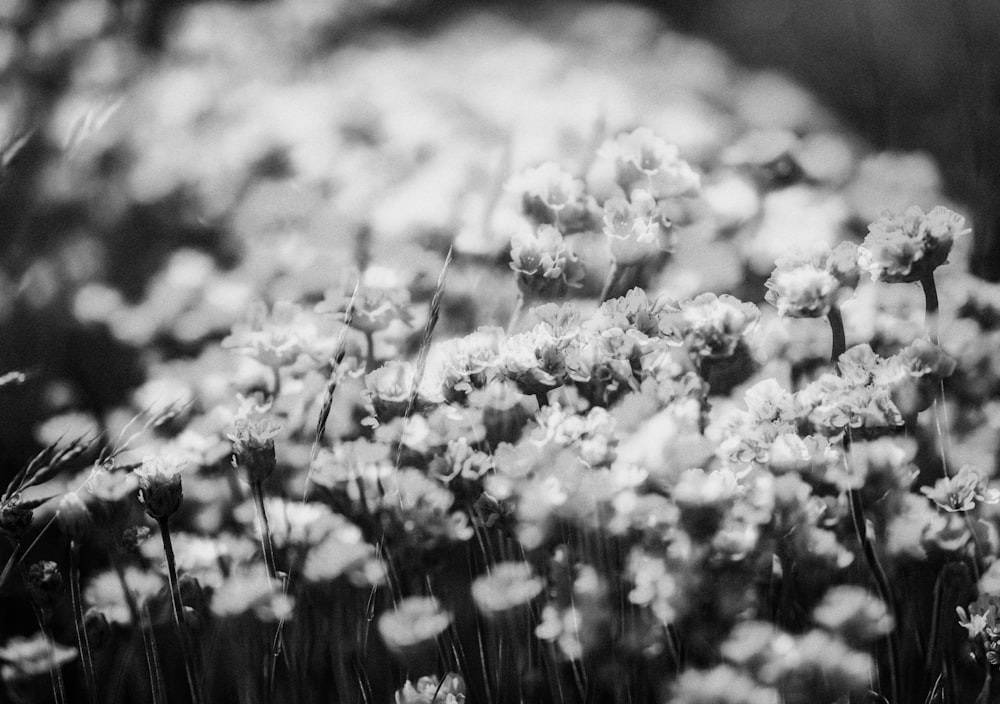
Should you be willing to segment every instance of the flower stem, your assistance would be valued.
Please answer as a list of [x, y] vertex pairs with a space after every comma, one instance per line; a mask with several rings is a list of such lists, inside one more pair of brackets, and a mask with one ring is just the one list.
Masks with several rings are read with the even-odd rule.
[[612, 298], [618, 286], [624, 272], [625, 267], [620, 266], [618, 262], [614, 260], [606, 278], [601, 292], [598, 303], [602, 303]]
[[13, 546], [12, 553], [0, 574], [0, 590], [6, 582], [12, 572], [14, 567], [18, 564], [19, 551], [21, 544], [18, 540]]
[[167, 571], [172, 600], [174, 620], [182, 653], [186, 676], [193, 704], [200, 704], [200, 694], [196, 684], [193, 654], [191, 650], [187, 630], [184, 619], [184, 607], [181, 596], [177, 574], [174, 552], [167, 517], [158, 520], [167, 564]]
[[365, 369], [366, 373], [373, 371], [376, 367], [376, 359], [374, 349], [374, 344], [373, 333], [366, 330], [364, 334], [366, 345], [366, 364]]
[[260, 524], [261, 532], [261, 540], [265, 563], [268, 575], [270, 580], [277, 580], [277, 572], [274, 558], [273, 549], [265, 506], [262, 485], [260, 481], [255, 481], [250, 484]]
[[939, 311], [939, 301], [935, 282], [933, 272], [929, 272], [920, 280], [925, 296], [925, 318], [929, 333], [932, 341], [936, 344], [938, 343], [938, 330], [937, 319]]
[[93, 659], [85, 624], [82, 597], [80, 587], [80, 568], [79, 564], [80, 552], [80, 546], [76, 541], [71, 539], [70, 544], [70, 558], [69, 569], [70, 591], [76, 629], [77, 641], [81, 656], [88, 696], [92, 704], [96, 703], [98, 695]]
[[843, 320], [839, 307], [835, 304], [831, 306], [828, 318], [832, 333], [832, 340], [831, 363], [839, 374], [839, 358], [846, 350], [846, 335]]

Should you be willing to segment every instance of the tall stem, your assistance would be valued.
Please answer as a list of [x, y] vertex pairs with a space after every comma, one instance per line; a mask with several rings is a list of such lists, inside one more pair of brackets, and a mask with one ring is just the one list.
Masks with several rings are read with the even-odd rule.
[[77, 641], [81, 656], [88, 696], [91, 703], [96, 704], [98, 694], [92, 654], [89, 643], [84, 617], [83, 604], [80, 587], [80, 573], [79, 560], [80, 546], [76, 541], [71, 539], [70, 544], [70, 565], [69, 569], [70, 591], [76, 629]]
[[168, 579], [171, 593], [174, 619], [180, 644], [187, 680], [193, 704], [200, 704], [200, 696], [195, 678], [193, 655], [191, 651], [187, 630], [184, 619], [184, 607], [181, 596], [177, 574], [174, 552], [167, 517], [158, 520], [167, 564]]
[[618, 286], [624, 271], [624, 267], [620, 266], [616, 260], [612, 260], [612, 265], [605, 280], [598, 302], [602, 303], [612, 298]]
[[846, 350], [846, 337], [843, 320], [839, 307], [835, 304], [831, 306], [828, 318], [832, 333], [832, 340], [831, 363], [839, 374], [839, 369], [838, 362], [840, 357]]
[[250, 484], [260, 524], [261, 534], [261, 540], [265, 563], [270, 581], [277, 579], [277, 573], [273, 551], [273, 548], [265, 506], [262, 486], [260, 481], [255, 481]]
[[930, 272], [920, 280], [925, 296], [925, 305], [926, 323], [931, 340], [936, 344], [938, 343], [938, 325], [937, 321], [939, 310], [939, 301], [935, 282], [933, 272]]
[[376, 359], [375, 355], [373, 333], [366, 330], [364, 333], [366, 344], [366, 363], [365, 372], [372, 372], [376, 367]]

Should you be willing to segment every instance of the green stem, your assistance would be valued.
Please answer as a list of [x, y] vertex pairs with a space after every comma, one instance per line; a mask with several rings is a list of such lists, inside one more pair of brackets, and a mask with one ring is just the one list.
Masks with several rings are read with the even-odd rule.
[[193, 704], [200, 704], [200, 694], [196, 684], [194, 660], [189, 641], [188, 634], [184, 618], [184, 607], [180, 591], [172, 542], [167, 518], [161, 518], [159, 522], [161, 537], [166, 557], [168, 578], [171, 593], [174, 619], [183, 659], [187, 680]]
[[839, 375], [839, 358], [846, 350], [846, 335], [843, 320], [839, 306], [833, 304], [828, 315], [828, 318], [832, 333], [832, 340], [831, 363]]

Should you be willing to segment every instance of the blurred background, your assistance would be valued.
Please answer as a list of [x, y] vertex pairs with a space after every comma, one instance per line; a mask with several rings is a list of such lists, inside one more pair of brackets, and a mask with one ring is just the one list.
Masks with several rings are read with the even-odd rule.
[[[507, 176], [548, 159], [575, 168], [604, 136], [645, 123], [705, 172], [716, 224], [677, 255], [691, 267], [674, 270], [673, 293], [757, 291], [776, 254], [791, 242], [864, 235], [866, 224], [884, 208], [952, 204], [972, 220], [975, 238], [961, 254], [980, 277], [1000, 280], [1000, 114], [996, 91], [1000, 5], [990, 0], [708, 0], [639, 3], [448, 2], [431, 0], [266, 0], [251, 2], [115, 0], [0, 0], [0, 374], [18, 369], [26, 379], [0, 388], [0, 460], [5, 478], [39, 447], [74, 428], [100, 432], [110, 414], [146, 408], [157, 391], [142, 384], [166, 367], [174, 379], [204, 379], [231, 362], [215, 346], [255, 298], [317, 300], [347, 263], [377, 264], [405, 272], [416, 301], [427, 296], [450, 242], [463, 262], [502, 260], [506, 243], [485, 236], [481, 221]], [[491, 280], [509, 295], [492, 317], [502, 319], [515, 294], [502, 266], [453, 276], [448, 323], [456, 333], [482, 321], [462, 318], [476, 288]]]

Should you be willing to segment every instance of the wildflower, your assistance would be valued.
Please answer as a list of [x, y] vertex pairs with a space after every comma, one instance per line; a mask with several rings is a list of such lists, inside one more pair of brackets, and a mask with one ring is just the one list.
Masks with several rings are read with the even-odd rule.
[[395, 704], [465, 704], [466, 690], [463, 678], [458, 673], [448, 673], [441, 679], [434, 675], [420, 677], [415, 685], [408, 679], [402, 689], [395, 692]]
[[677, 608], [682, 597], [678, 580], [669, 570], [663, 557], [652, 555], [638, 548], [633, 548], [628, 557], [625, 573], [634, 586], [628, 594], [629, 601], [636, 605], [649, 607], [657, 620], [665, 626], [674, 622], [677, 615]]
[[537, 406], [536, 401], [529, 396], [520, 392], [512, 382], [504, 380], [497, 380], [490, 383], [481, 391], [470, 397], [469, 402], [472, 407], [481, 408], [486, 441], [490, 447], [495, 447], [501, 443], [515, 443], [519, 438], [521, 433]]
[[27, 575], [27, 588], [32, 599], [42, 612], [51, 612], [62, 599], [65, 593], [65, 586], [63, 578], [57, 564], [51, 561], [41, 561], [33, 564], [29, 567]]
[[696, 194], [700, 186], [700, 179], [688, 163], [680, 158], [678, 148], [665, 142], [648, 128], [640, 127], [629, 133], [623, 133], [605, 143], [599, 148], [596, 162], [588, 175], [588, 183], [601, 201], [614, 196], [627, 196], [638, 188], [644, 189], [656, 200]]
[[60, 500], [57, 514], [60, 526], [65, 533], [72, 541], [79, 543], [84, 539], [92, 524], [92, 517], [84, 502], [77, 493], [72, 491], [65, 494]]
[[142, 465], [136, 472], [139, 488], [139, 500], [144, 506], [147, 514], [156, 521], [165, 521], [179, 509], [183, 496], [182, 485], [180, 473], [184, 464], [175, 459], [152, 456], [143, 457]]
[[727, 357], [733, 355], [743, 338], [759, 320], [760, 312], [753, 303], [745, 303], [734, 297], [726, 294], [719, 296], [712, 293], [705, 293], [694, 298], [680, 303], [684, 338], [692, 354], [699, 357]]
[[[86, 603], [102, 612], [108, 621], [115, 624], [130, 624], [131, 617], [127, 599], [118, 576], [114, 571], [104, 571], [91, 579], [84, 593]], [[161, 592], [165, 580], [160, 575], [131, 566], [127, 566], [124, 571], [126, 585], [140, 605], [153, 599]]]
[[416, 383], [416, 370], [412, 362], [393, 360], [365, 375], [365, 391], [372, 407], [374, 418], [380, 423], [405, 415]]
[[908, 283], [920, 281], [946, 262], [955, 239], [971, 231], [964, 228], [965, 218], [942, 206], [937, 206], [925, 214], [920, 207], [914, 205], [901, 214], [886, 211], [876, 221], [869, 225], [869, 232], [859, 250], [861, 267], [870, 273], [874, 281], [884, 281], [890, 283]]
[[584, 646], [581, 640], [582, 618], [581, 612], [573, 606], [561, 610], [552, 605], [546, 605], [543, 609], [541, 615], [541, 621], [535, 629], [535, 634], [539, 639], [557, 643], [564, 657], [570, 660], [580, 660], [584, 654]]
[[283, 592], [281, 586], [270, 579], [265, 571], [260, 569], [247, 569], [235, 571], [229, 575], [221, 586], [214, 590], [210, 604], [212, 613], [221, 618], [241, 616], [247, 614], [252, 614], [261, 621], [269, 622], [287, 619], [292, 614], [294, 603], [293, 597]]
[[727, 510], [732, 504], [740, 490], [735, 474], [728, 470], [713, 470], [710, 474], [698, 468], [683, 471], [673, 490], [673, 498], [681, 510], [680, 523], [694, 540], [705, 540], [711, 538], [718, 529]]
[[730, 665], [719, 665], [710, 670], [684, 670], [673, 686], [668, 704], [778, 704], [782, 699], [776, 689], [760, 685], [751, 678]]
[[520, 291], [529, 301], [538, 298], [546, 299], [564, 297], [568, 289], [580, 286], [583, 276], [583, 269], [578, 258], [569, 248], [560, 232], [552, 225], [543, 225], [532, 231], [518, 231], [513, 235], [510, 267], [515, 273]]
[[33, 509], [26, 505], [19, 493], [14, 493], [0, 500], [0, 532], [14, 543], [20, 541], [30, 528], [34, 514]]
[[530, 565], [523, 562], [502, 562], [493, 565], [488, 574], [478, 577], [472, 584], [472, 595], [477, 607], [484, 615], [492, 617], [508, 614], [521, 607], [528, 605], [543, 589], [545, 585], [544, 581], [535, 575]]
[[937, 480], [934, 487], [921, 487], [921, 492], [929, 498], [940, 508], [948, 512], [963, 512], [975, 509], [978, 502], [990, 504], [1000, 503], [1000, 490], [986, 486], [988, 479], [984, 473], [971, 465], [964, 465], [954, 475]]
[[813, 617], [816, 623], [838, 635], [848, 643], [860, 648], [890, 632], [894, 626], [894, 622], [885, 603], [861, 587], [850, 585], [834, 586], [826, 592], [822, 601], [813, 611]]
[[981, 643], [985, 651], [986, 658], [991, 665], [1000, 665], [1000, 624], [998, 624], [998, 613], [1000, 613], [1000, 596], [989, 594], [981, 594], [976, 601], [969, 605], [968, 611], [961, 607], [956, 607], [960, 625], [967, 630], [970, 639], [974, 639]]
[[665, 217], [656, 202], [648, 192], [641, 190], [635, 190], [628, 199], [618, 196], [604, 202], [603, 225], [603, 232], [609, 239], [612, 257], [617, 264], [624, 266], [638, 265], [649, 260], [660, 252], [673, 252], [674, 244], [671, 238], [671, 223]]
[[95, 520], [100, 524], [118, 526], [127, 517], [129, 508], [134, 505], [132, 497], [138, 486], [138, 477], [136, 473], [118, 469], [111, 465], [104, 465], [90, 473], [85, 485], [89, 492], [96, 500], [92, 507]]
[[233, 433], [226, 436], [233, 442], [233, 456], [232, 460], [234, 467], [243, 468], [252, 483], [266, 480], [273, 472], [276, 467], [276, 459], [274, 438], [282, 428], [269, 415], [256, 413], [248, 406], [235, 419]]
[[591, 222], [590, 212], [583, 182], [576, 178], [553, 162], [546, 162], [535, 168], [528, 169], [513, 177], [504, 189], [519, 199], [523, 214], [529, 218], [537, 225], [553, 225], [566, 234], [585, 231], [590, 227]]
[[314, 312], [336, 316], [339, 319], [344, 319], [349, 305], [351, 311], [349, 322], [350, 326], [366, 334], [371, 334], [385, 330], [397, 321], [407, 325], [411, 324], [412, 318], [410, 311], [410, 295], [406, 288], [398, 285], [389, 277], [383, 276], [381, 282], [375, 277], [381, 271], [373, 266], [362, 274], [361, 280], [356, 289], [352, 286], [339, 289], [335, 288], [327, 290], [324, 300], [317, 304]]
[[381, 561], [375, 556], [375, 547], [362, 541], [359, 530], [356, 535], [343, 532], [332, 533], [309, 551], [303, 566], [303, 577], [311, 582], [331, 582], [345, 576], [356, 586], [368, 586], [381, 583], [385, 576], [385, 569]]
[[52, 670], [60, 668], [77, 657], [76, 649], [60, 645], [40, 632], [29, 638], [14, 636], [0, 647], [0, 661], [4, 662], [0, 670], [0, 677], [6, 684], [38, 676], [47, 676]]
[[316, 334], [316, 328], [302, 320], [302, 310], [290, 302], [278, 301], [270, 312], [263, 302], [254, 303], [248, 311], [245, 321], [234, 325], [231, 334], [221, 341], [222, 346], [253, 359], [274, 370], [294, 363], [302, 353], [308, 352]]
[[430, 644], [450, 626], [453, 620], [451, 613], [442, 610], [437, 598], [415, 596], [405, 598], [398, 602], [394, 609], [381, 614], [378, 623], [378, 628], [383, 640], [391, 651], [404, 657]]
[[831, 274], [815, 265], [786, 260], [779, 260], [777, 267], [766, 283], [767, 291], [765, 299], [777, 308], [779, 315], [798, 318], [821, 317], [828, 315], [840, 288], [837, 279]]

